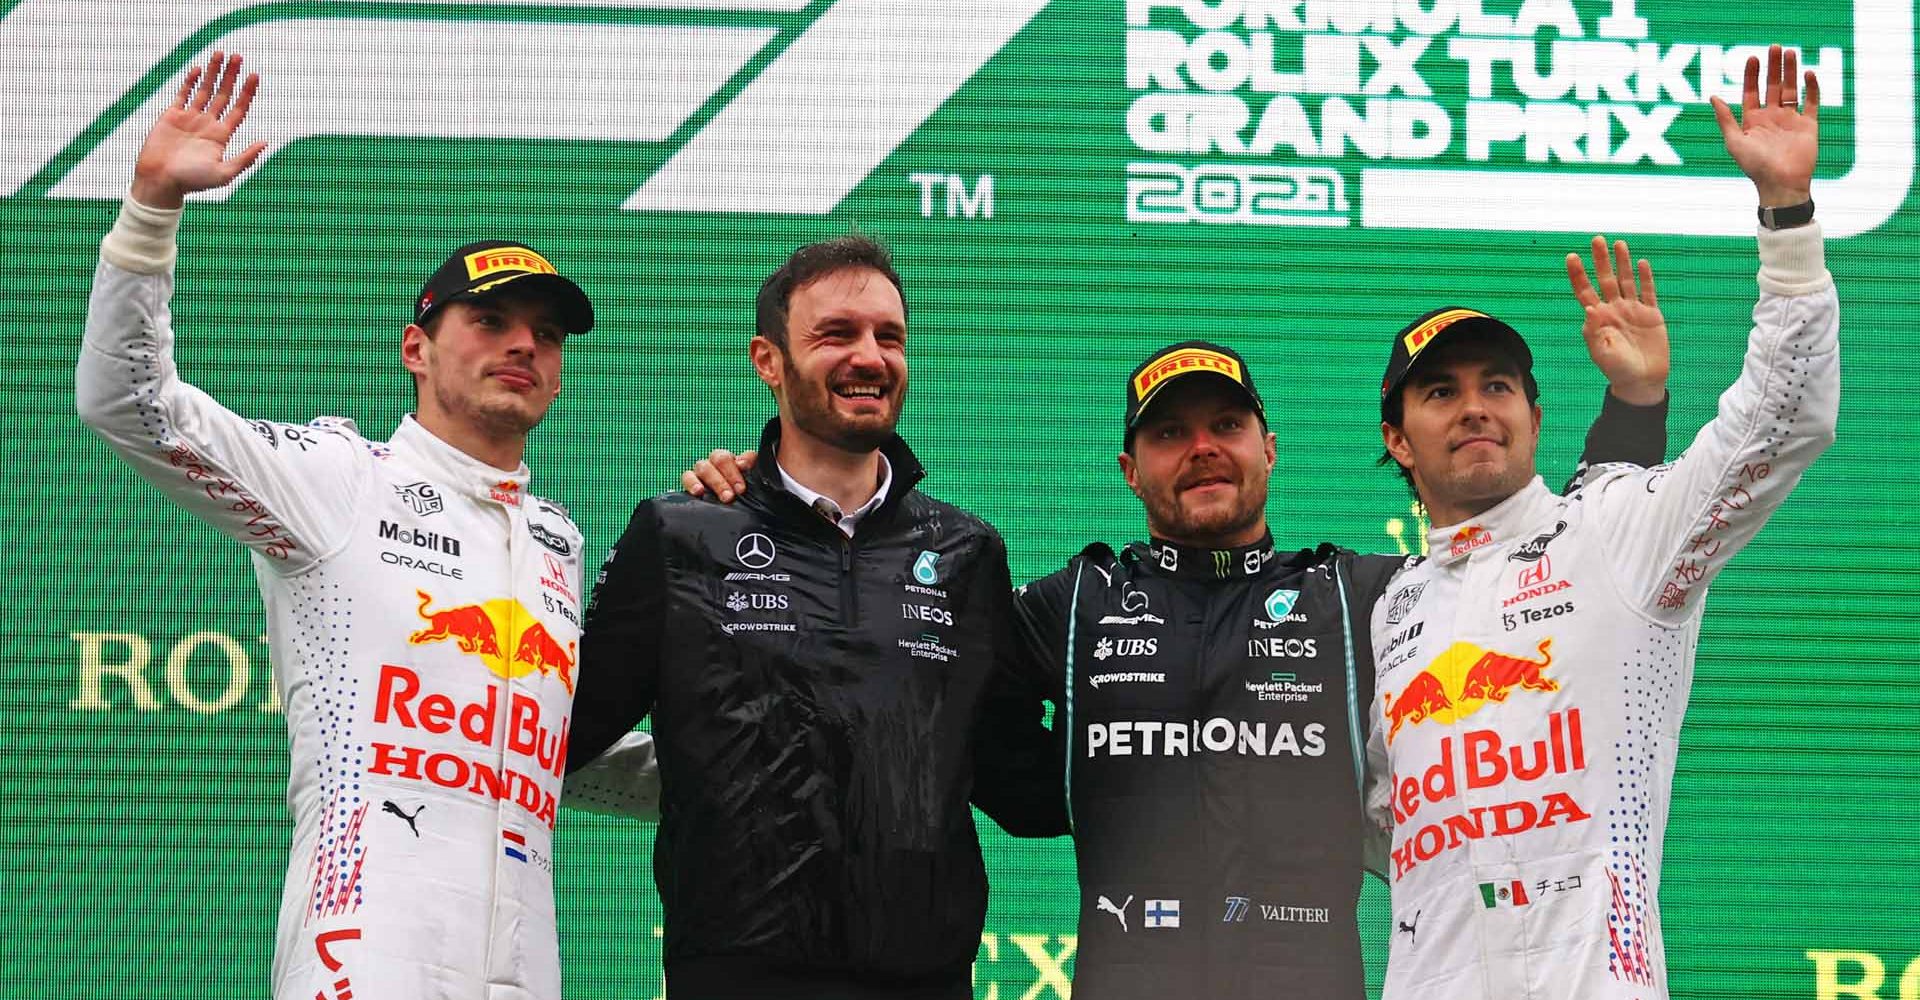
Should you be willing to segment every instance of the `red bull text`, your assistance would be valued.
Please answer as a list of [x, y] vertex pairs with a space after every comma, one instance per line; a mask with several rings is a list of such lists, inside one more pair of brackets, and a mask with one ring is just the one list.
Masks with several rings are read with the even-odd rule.
[[480, 701], [462, 704], [441, 693], [423, 694], [420, 674], [406, 667], [383, 663], [374, 708], [374, 722], [439, 735], [456, 733], [473, 746], [491, 750], [503, 744], [509, 760], [516, 757], [531, 766], [530, 773], [505, 764], [500, 767], [459, 754], [385, 742], [372, 742], [373, 760], [367, 773], [429, 782], [447, 789], [464, 789], [478, 797], [513, 801], [551, 829], [557, 819], [557, 796], [543, 782], [557, 789], [566, 766], [568, 718], [548, 726], [538, 699], [520, 692], [510, 693], [503, 718], [499, 703], [502, 687], [490, 683]]

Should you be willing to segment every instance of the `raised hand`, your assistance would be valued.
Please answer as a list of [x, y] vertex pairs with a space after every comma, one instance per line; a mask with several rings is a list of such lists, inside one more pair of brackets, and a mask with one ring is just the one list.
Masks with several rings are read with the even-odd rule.
[[1755, 183], [1763, 207], [1781, 207], [1800, 204], [1811, 199], [1810, 186], [1817, 159], [1819, 85], [1812, 71], [1805, 74], [1804, 109], [1799, 109], [1797, 53], [1774, 45], [1769, 47], [1763, 96], [1760, 59], [1751, 57], [1746, 64], [1741, 113], [1737, 122], [1728, 104], [1716, 96], [1711, 102], [1727, 148], [1740, 168]]
[[227, 156], [228, 145], [247, 114], [260, 82], [257, 74], [248, 74], [236, 98], [235, 87], [242, 61], [238, 54], [229, 58], [215, 50], [203, 72], [198, 66], [189, 72], [176, 97], [152, 128], [137, 157], [132, 195], [137, 201], [158, 208], [180, 208], [187, 194], [226, 185], [258, 160], [267, 147], [264, 142], [253, 142], [236, 155]]
[[1668, 334], [1664, 318], [1658, 306], [1651, 266], [1644, 258], [1638, 265], [1638, 288], [1628, 246], [1623, 239], [1613, 245], [1614, 262], [1609, 261], [1606, 237], [1595, 235], [1591, 243], [1597, 284], [1589, 279], [1579, 254], [1567, 254], [1566, 267], [1573, 293], [1585, 312], [1582, 332], [1591, 357], [1608, 379], [1611, 393], [1626, 402], [1644, 406], [1659, 403], [1665, 396], [1670, 363]]

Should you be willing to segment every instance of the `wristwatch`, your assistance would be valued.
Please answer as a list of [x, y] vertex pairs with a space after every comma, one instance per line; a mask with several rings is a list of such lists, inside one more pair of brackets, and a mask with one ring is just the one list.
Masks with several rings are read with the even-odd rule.
[[1759, 223], [1766, 229], [1775, 230], [1802, 226], [1813, 220], [1815, 207], [1814, 202], [1810, 199], [1799, 204], [1776, 207], [1761, 206], [1758, 210]]

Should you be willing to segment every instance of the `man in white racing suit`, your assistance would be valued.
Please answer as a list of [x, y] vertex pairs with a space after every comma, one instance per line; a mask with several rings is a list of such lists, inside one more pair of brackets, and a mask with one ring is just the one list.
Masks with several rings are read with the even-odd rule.
[[[1397, 575], [1371, 618], [1378, 676], [1369, 744], [1369, 812], [1391, 838], [1384, 868], [1392, 889], [1393, 926], [1384, 1000], [1575, 998], [1582, 1000], [1651, 1000], [1668, 997], [1658, 895], [1670, 791], [1707, 587], [1833, 439], [1838, 406], [1837, 304], [1809, 194], [1816, 149], [1817, 82], [1807, 74], [1805, 113], [1796, 111], [1796, 58], [1773, 47], [1762, 101], [1757, 60], [1747, 66], [1741, 120], [1714, 99], [1728, 149], [1761, 194], [1759, 297], [1742, 374], [1687, 451], [1671, 464], [1650, 469], [1599, 466], [1567, 497], [1553, 495], [1532, 472], [1540, 418], [1525, 343], [1505, 324], [1466, 308], [1431, 313], [1401, 332], [1383, 390], [1383, 438], [1432, 514], [1429, 554]], [[1645, 261], [1637, 285], [1624, 242], [1610, 267], [1604, 239], [1594, 239], [1597, 292], [1575, 254], [1567, 263], [1590, 342], [1664, 327]]]
[[562, 507], [529, 494], [525, 438], [558, 394], [562, 343], [594, 324], [588, 297], [528, 246], [492, 240], [462, 247], [423, 287], [400, 345], [418, 392], [418, 409], [385, 444], [362, 438], [348, 419], [322, 417], [304, 425], [244, 420], [176, 375], [169, 312], [176, 233], [185, 194], [226, 184], [259, 157], [263, 143], [228, 157], [226, 149], [258, 86], [254, 76], [235, 94], [240, 58], [214, 54], [203, 76], [196, 68], [142, 146], [131, 195], [102, 247], [76, 379], [78, 412], [144, 479], [248, 549], [266, 607], [275, 685], [286, 717], [291, 757], [288, 803], [295, 824], [278, 923], [271, 993], [281, 1000], [561, 997], [550, 849], [564, 770], [581, 612], [583, 538]]

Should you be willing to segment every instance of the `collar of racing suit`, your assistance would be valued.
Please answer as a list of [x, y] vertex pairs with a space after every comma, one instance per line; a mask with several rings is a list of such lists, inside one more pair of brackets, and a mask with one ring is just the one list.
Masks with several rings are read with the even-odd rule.
[[1272, 536], [1268, 530], [1259, 541], [1250, 545], [1223, 549], [1214, 549], [1186, 546], [1155, 537], [1148, 543], [1133, 542], [1129, 547], [1141, 562], [1159, 571], [1178, 578], [1219, 580], [1256, 577], [1277, 557]]
[[1487, 545], [1506, 542], [1534, 531], [1542, 519], [1558, 509], [1559, 497], [1546, 487], [1540, 477], [1535, 476], [1529, 483], [1501, 502], [1474, 518], [1453, 525], [1431, 528], [1428, 533], [1428, 557], [1442, 564], [1466, 558], [1471, 552]]
[[524, 462], [509, 473], [476, 459], [436, 436], [408, 413], [388, 442], [388, 446], [412, 468], [429, 474], [423, 489], [446, 488], [479, 499], [517, 507], [526, 493], [531, 473]]
[[[806, 501], [787, 489], [779, 472], [777, 458], [780, 435], [779, 417], [770, 418], [763, 428], [759, 444], [760, 461], [746, 473], [751, 485], [742, 498], [765, 503], [770, 508], [823, 527], [838, 535], [841, 531], [811, 509]], [[925, 476], [925, 469], [903, 439], [895, 433], [879, 449], [892, 470], [886, 496], [879, 506], [862, 518], [862, 524], [879, 523], [887, 520], [903, 499]], [[805, 518], [800, 518], [799, 511], [805, 511]]]

